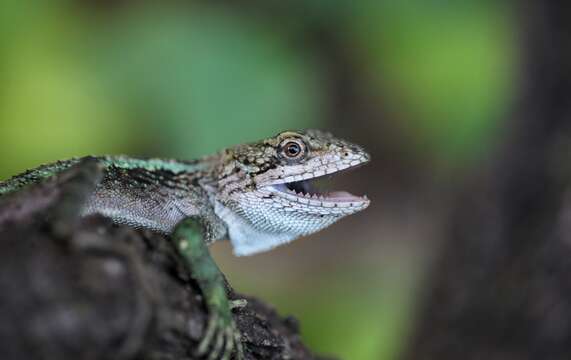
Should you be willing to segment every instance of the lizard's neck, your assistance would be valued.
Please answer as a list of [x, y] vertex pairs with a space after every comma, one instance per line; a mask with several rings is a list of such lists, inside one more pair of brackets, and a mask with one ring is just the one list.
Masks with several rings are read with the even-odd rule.
[[202, 187], [209, 193], [209, 197], [216, 216], [224, 223], [228, 238], [232, 244], [234, 254], [238, 256], [249, 255], [269, 250], [277, 246], [293, 240], [300, 235], [284, 232], [273, 231], [271, 224], [260, 224], [240, 210], [246, 208], [242, 202], [248, 202], [248, 198], [235, 195], [248, 193], [256, 185], [252, 177], [245, 171], [244, 166], [235, 160], [231, 152], [225, 152], [220, 158], [217, 166], [213, 173], [214, 182], [208, 183], [201, 183]]

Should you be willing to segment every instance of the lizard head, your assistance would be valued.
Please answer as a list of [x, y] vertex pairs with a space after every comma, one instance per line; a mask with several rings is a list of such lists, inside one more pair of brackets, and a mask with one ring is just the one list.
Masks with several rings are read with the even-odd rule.
[[361, 147], [334, 137], [328, 133], [316, 130], [288, 131], [256, 143], [242, 145], [226, 150], [218, 182], [217, 213], [227, 224], [230, 239], [237, 255], [248, 255], [267, 250], [296, 238], [316, 232], [347, 216], [367, 208], [370, 202], [366, 197], [356, 196], [344, 191], [320, 192], [312, 184], [313, 180], [367, 163], [370, 157]]

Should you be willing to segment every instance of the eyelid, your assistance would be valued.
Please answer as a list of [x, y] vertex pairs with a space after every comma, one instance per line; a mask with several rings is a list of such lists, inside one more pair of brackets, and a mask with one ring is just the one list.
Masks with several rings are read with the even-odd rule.
[[304, 148], [306, 147], [305, 142], [300, 139], [294, 138], [289, 138], [291, 139], [286, 139], [281, 142], [280, 147], [284, 147], [286, 145], [291, 142], [295, 142], [296, 143], [302, 147]]

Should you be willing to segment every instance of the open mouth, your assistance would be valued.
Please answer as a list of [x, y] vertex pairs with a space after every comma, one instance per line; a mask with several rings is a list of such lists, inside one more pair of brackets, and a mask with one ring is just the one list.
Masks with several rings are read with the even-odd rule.
[[[354, 195], [346, 191], [328, 191], [320, 190], [321, 186], [316, 186], [316, 182], [321, 180], [326, 175], [319, 175], [303, 180], [294, 181], [271, 185], [271, 188], [275, 190], [281, 195], [291, 200], [310, 205], [326, 207], [358, 207], [367, 206], [370, 202], [366, 195], [362, 196]], [[341, 170], [333, 172], [329, 172], [329, 174], [338, 174]], [[353, 166], [349, 169], [352, 169], [356, 166]]]

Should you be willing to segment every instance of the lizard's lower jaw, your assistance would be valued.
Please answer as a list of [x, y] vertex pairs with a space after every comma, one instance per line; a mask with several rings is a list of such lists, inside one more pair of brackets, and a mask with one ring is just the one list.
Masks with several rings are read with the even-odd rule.
[[[337, 191], [321, 193], [314, 189], [310, 182], [324, 175], [314, 176], [305, 175], [303, 180], [287, 182], [265, 186], [264, 189], [280, 197], [294, 205], [298, 204], [304, 206], [316, 208], [346, 208], [345, 210], [351, 212], [362, 210], [370, 205], [370, 200], [365, 196], [357, 196], [345, 191]], [[334, 173], [345, 169], [341, 169], [334, 172], [326, 172], [330, 174]], [[294, 179], [300, 179], [297, 175]], [[355, 166], [362, 165], [357, 163]]]
[[270, 191], [288, 200], [305, 205], [328, 208], [340, 207], [341, 208], [347, 207], [364, 208], [368, 206], [370, 202], [366, 195], [364, 196], [357, 196], [345, 191], [338, 191], [323, 193], [312, 192], [311, 190], [306, 191], [301, 189], [299, 191], [295, 188], [291, 188], [286, 184], [279, 184], [277, 185], [273, 185], [267, 188]]

